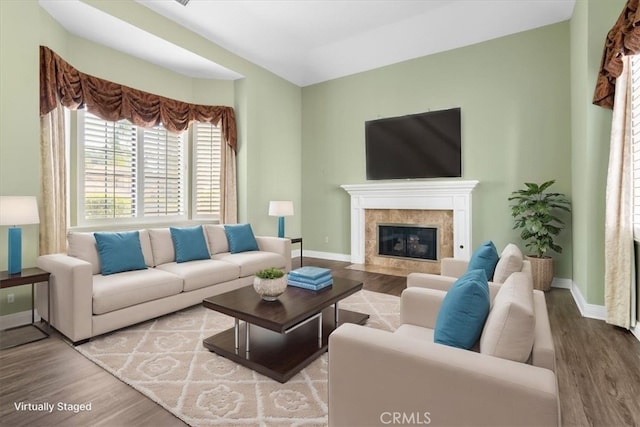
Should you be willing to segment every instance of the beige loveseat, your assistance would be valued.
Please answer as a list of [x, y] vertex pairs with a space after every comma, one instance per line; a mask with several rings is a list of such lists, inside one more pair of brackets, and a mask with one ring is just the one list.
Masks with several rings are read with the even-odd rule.
[[[205, 298], [251, 284], [255, 273], [260, 269], [271, 267], [291, 270], [291, 244], [289, 239], [255, 236], [260, 250], [236, 253], [230, 253], [224, 226], [207, 224], [202, 227], [211, 259], [199, 260], [177, 263], [170, 228], [138, 229], [142, 251], [147, 269], [102, 275], [100, 260], [93, 233], [69, 232], [67, 254], [56, 254], [40, 256], [37, 261], [38, 267], [51, 273], [51, 325], [75, 344], [85, 341], [89, 338], [198, 304]], [[37, 298], [38, 313], [48, 320], [46, 285], [38, 287]]]
[[402, 292], [400, 309], [401, 326], [393, 333], [363, 326], [344, 324], [329, 336], [329, 426], [370, 426], [396, 424], [447, 426], [479, 425], [496, 426], [560, 426], [559, 396], [555, 371], [555, 353], [543, 291], [533, 290], [531, 276], [524, 271], [511, 274], [491, 298], [491, 308], [478, 343], [471, 351], [434, 343], [434, 331], [438, 312], [447, 292], [429, 287], [411, 287]]

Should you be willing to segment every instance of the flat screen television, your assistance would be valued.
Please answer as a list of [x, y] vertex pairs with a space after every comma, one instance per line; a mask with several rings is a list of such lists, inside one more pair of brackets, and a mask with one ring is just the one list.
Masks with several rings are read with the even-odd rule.
[[462, 177], [461, 146], [461, 108], [454, 108], [409, 115], [365, 121], [366, 169], [367, 180], [426, 178]]

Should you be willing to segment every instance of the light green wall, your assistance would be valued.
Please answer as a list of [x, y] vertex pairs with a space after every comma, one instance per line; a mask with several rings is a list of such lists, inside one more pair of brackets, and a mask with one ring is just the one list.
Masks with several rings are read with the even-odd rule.
[[615, 22], [625, 4], [624, 0], [585, 0], [577, 1], [570, 24], [571, 38], [571, 100], [572, 122], [572, 158], [571, 165], [574, 200], [573, 225], [574, 230], [573, 239], [574, 254], [573, 259], [573, 273], [574, 281], [588, 304], [604, 305], [604, 217], [605, 193], [611, 120], [611, 111], [591, 104], [606, 34]]
[[[571, 156], [569, 85], [569, 24], [566, 22], [430, 56], [303, 88], [303, 204], [305, 248], [341, 254], [350, 254], [349, 196], [338, 186], [366, 182], [365, 173], [364, 122], [371, 119], [456, 107], [462, 108], [463, 178], [481, 181], [473, 193], [473, 246], [491, 238], [500, 249], [510, 241], [519, 241], [517, 233], [512, 230], [512, 220], [507, 199], [511, 192], [523, 186], [523, 182], [556, 179], [555, 190], [571, 195], [571, 172], [568, 166]], [[571, 278], [571, 226], [562, 235], [561, 244], [566, 250], [556, 258], [556, 277]]]
[[[39, 192], [40, 173], [37, 161], [39, 157], [39, 129], [38, 106], [39, 91], [38, 82], [39, 58], [37, 49], [25, 49], [25, 46], [38, 46], [38, 22], [39, 8], [37, 3], [12, 1], [0, 2], [0, 195], [26, 195], [37, 196]], [[30, 309], [30, 288], [25, 286], [0, 291], [0, 313], [16, 312]], [[38, 251], [38, 226], [23, 226], [23, 264], [33, 265]], [[7, 270], [7, 227], [0, 227], [0, 270]], [[15, 293], [16, 302], [9, 307], [6, 303], [8, 293]]]
[[[38, 195], [40, 187], [39, 160], [39, 44], [48, 46], [81, 71], [156, 94], [195, 103], [234, 106], [239, 124], [238, 170], [240, 221], [252, 221], [257, 234], [276, 234], [276, 220], [267, 216], [268, 200], [282, 197], [296, 201], [299, 213], [301, 186], [299, 161], [300, 157], [301, 89], [250, 62], [238, 57], [144, 7], [132, 1], [104, 2], [86, 1], [90, 5], [237, 72], [246, 77], [235, 82], [189, 78], [138, 59], [69, 34], [33, 0], [20, 1], [2, 0], [0, 4], [0, 135], [0, 195]], [[38, 253], [38, 233], [36, 225], [23, 228], [23, 266], [34, 266]], [[15, 292], [17, 302], [8, 307], [5, 303], [7, 292], [0, 292], [0, 313], [7, 314], [24, 310], [30, 306], [30, 290], [18, 288]], [[0, 270], [6, 270], [6, 227], [0, 227]], [[302, 221], [298, 215], [287, 220], [288, 231], [299, 235]], [[278, 171], [268, 172], [267, 165], [273, 165]]]

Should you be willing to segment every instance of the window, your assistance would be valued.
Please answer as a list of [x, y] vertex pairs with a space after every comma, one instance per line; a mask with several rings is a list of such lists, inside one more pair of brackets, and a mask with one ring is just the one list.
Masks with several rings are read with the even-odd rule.
[[170, 133], [160, 126], [148, 129], [141, 129], [143, 137], [143, 171], [144, 217], [156, 216], [182, 216], [186, 213], [185, 202], [184, 163], [185, 165], [183, 134], [176, 134]]
[[[140, 222], [166, 221], [180, 219], [219, 220], [222, 201], [222, 138], [220, 128], [207, 123], [192, 123], [191, 132], [174, 134], [159, 126], [152, 128], [140, 128], [125, 120], [109, 122], [85, 111], [78, 111], [79, 140], [78, 145], [78, 180], [77, 225], [87, 225], [117, 221]], [[187, 158], [189, 141], [192, 147], [191, 159]], [[188, 204], [190, 187], [191, 189], [191, 210]], [[187, 183], [191, 175], [191, 188]]]
[[192, 169], [193, 191], [193, 217], [200, 219], [214, 219], [219, 220], [220, 216], [221, 202], [222, 141], [220, 128], [209, 123], [193, 123], [193, 165]]
[[186, 178], [185, 134], [173, 134], [160, 127], [146, 129], [137, 127], [126, 120], [115, 122], [106, 121], [82, 110], [78, 116], [80, 133], [78, 148], [79, 159], [78, 178], [78, 223], [83, 224], [128, 219], [132, 221], [142, 220], [173, 219], [186, 218], [185, 200]]

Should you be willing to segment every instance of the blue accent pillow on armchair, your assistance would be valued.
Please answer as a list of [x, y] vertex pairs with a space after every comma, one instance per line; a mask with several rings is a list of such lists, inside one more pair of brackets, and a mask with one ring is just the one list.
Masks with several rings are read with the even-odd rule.
[[483, 269], [475, 269], [467, 272], [454, 283], [447, 293], [441, 305], [436, 321], [434, 333], [434, 342], [464, 349], [471, 349], [480, 337], [490, 309], [490, 297], [487, 279]]
[[250, 224], [236, 224], [232, 225], [224, 225], [225, 231], [229, 245], [230, 252], [233, 254], [248, 251], [257, 251], [259, 248]]
[[102, 269], [102, 275], [107, 275], [127, 271], [147, 269], [143, 255], [138, 231], [132, 231], [130, 232], [98, 232], [94, 233]]
[[211, 259], [211, 257], [206, 243], [202, 226], [201, 225], [193, 227], [181, 227], [183, 228], [170, 227], [170, 231], [176, 255], [176, 262], [179, 263], [195, 260]]
[[486, 276], [490, 282], [493, 278], [495, 269], [499, 259], [499, 255], [493, 241], [487, 241], [475, 250], [469, 262], [467, 271], [478, 269], [482, 269], [485, 270]]

